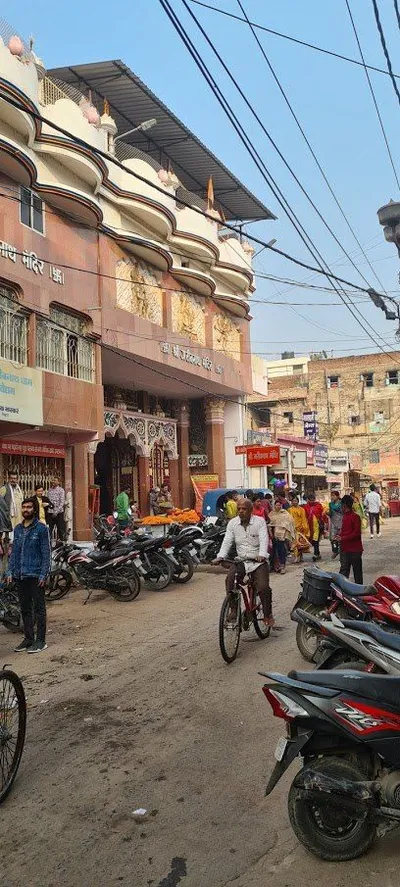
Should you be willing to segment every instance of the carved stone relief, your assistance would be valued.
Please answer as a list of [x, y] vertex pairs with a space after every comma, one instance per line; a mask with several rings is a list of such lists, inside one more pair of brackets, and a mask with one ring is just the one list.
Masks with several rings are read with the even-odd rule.
[[241, 359], [241, 338], [239, 330], [233, 320], [222, 314], [215, 314], [213, 318], [213, 346], [214, 350], [222, 352], [228, 356], [238, 361]]
[[194, 294], [187, 292], [171, 293], [172, 313], [172, 331], [177, 333], [205, 346], [205, 316], [204, 307], [201, 301]]
[[122, 259], [116, 263], [116, 282], [117, 306], [161, 326], [163, 322], [163, 302], [162, 291], [159, 287], [159, 282], [152, 268], [144, 262], [127, 259]]

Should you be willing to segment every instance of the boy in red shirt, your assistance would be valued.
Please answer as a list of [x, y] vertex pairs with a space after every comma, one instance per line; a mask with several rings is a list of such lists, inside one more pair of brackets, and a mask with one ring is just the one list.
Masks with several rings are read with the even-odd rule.
[[340, 562], [341, 564], [340, 573], [349, 578], [351, 566], [353, 568], [354, 580], [356, 584], [363, 584], [363, 573], [362, 558], [363, 548], [361, 536], [361, 520], [359, 516], [353, 509], [353, 498], [349, 495], [344, 495], [341, 501], [342, 506], [343, 518], [340, 536], [338, 539], [340, 542]]

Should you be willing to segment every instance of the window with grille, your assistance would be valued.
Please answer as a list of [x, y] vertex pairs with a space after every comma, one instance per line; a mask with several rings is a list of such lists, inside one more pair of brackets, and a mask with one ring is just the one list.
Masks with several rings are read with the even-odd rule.
[[287, 411], [283, 413], [283, 416], [285, 424], [292, 424], [294, 423], [294, 419], [293, 412], [289, 411]]
[[387, 371], [386, 376], [386, 384], [389, 385], [398, 385], [399, 378], [398, 377], [398, 370], [394, 369], [395, 370], [391, 370]]
[[339, 388], [340, 384], [340, 377], [337, 375], [331, 375], [327, 377], [328, 387], [332, 389], [337, 388]]
[[378, 450], [371, 450], [369, 455], [369, 459], [370, 463], [376, 463], [376, 464], [380, 462], [380, 451]]
[[83, 335], [86, 329], [86, 325], [84, 320], [64, 310], [56, 308], [51, 310], [51, 320], [37, 319], [37, 337], [36, 358], [37, 366], [45, 370], [89, 382], [94, 382], [94, 343]]
[[6, 287], [0, 285], [0, 357], [11, 362], [21, 364], [27, 364], [27, 346], [28, 324], [28, 317], [21, 309], [15, 293]]
[[44, 232], [44, 209], [42, 200], [32, 191], [29, 189], [21, 186], [20, 218], [22, 223], [37, 232], [43, 234]]

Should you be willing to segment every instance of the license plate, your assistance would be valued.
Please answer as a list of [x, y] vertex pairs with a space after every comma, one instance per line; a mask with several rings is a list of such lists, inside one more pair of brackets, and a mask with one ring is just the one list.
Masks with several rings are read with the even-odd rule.
[[288, 739], [281, 737], [278, 741], [277, 745], [275, 749], [274, 756], [277, 761], [280, 762], [282, 761], [288, 744]]

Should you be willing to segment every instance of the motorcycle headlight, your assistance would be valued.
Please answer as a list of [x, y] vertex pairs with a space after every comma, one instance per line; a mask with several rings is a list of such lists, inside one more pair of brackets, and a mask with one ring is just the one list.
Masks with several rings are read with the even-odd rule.
[[392, 604], [390, 608], [392, 612], [396, 614], [396, 615], [400, 615], [400, 602], [396, 602]]

